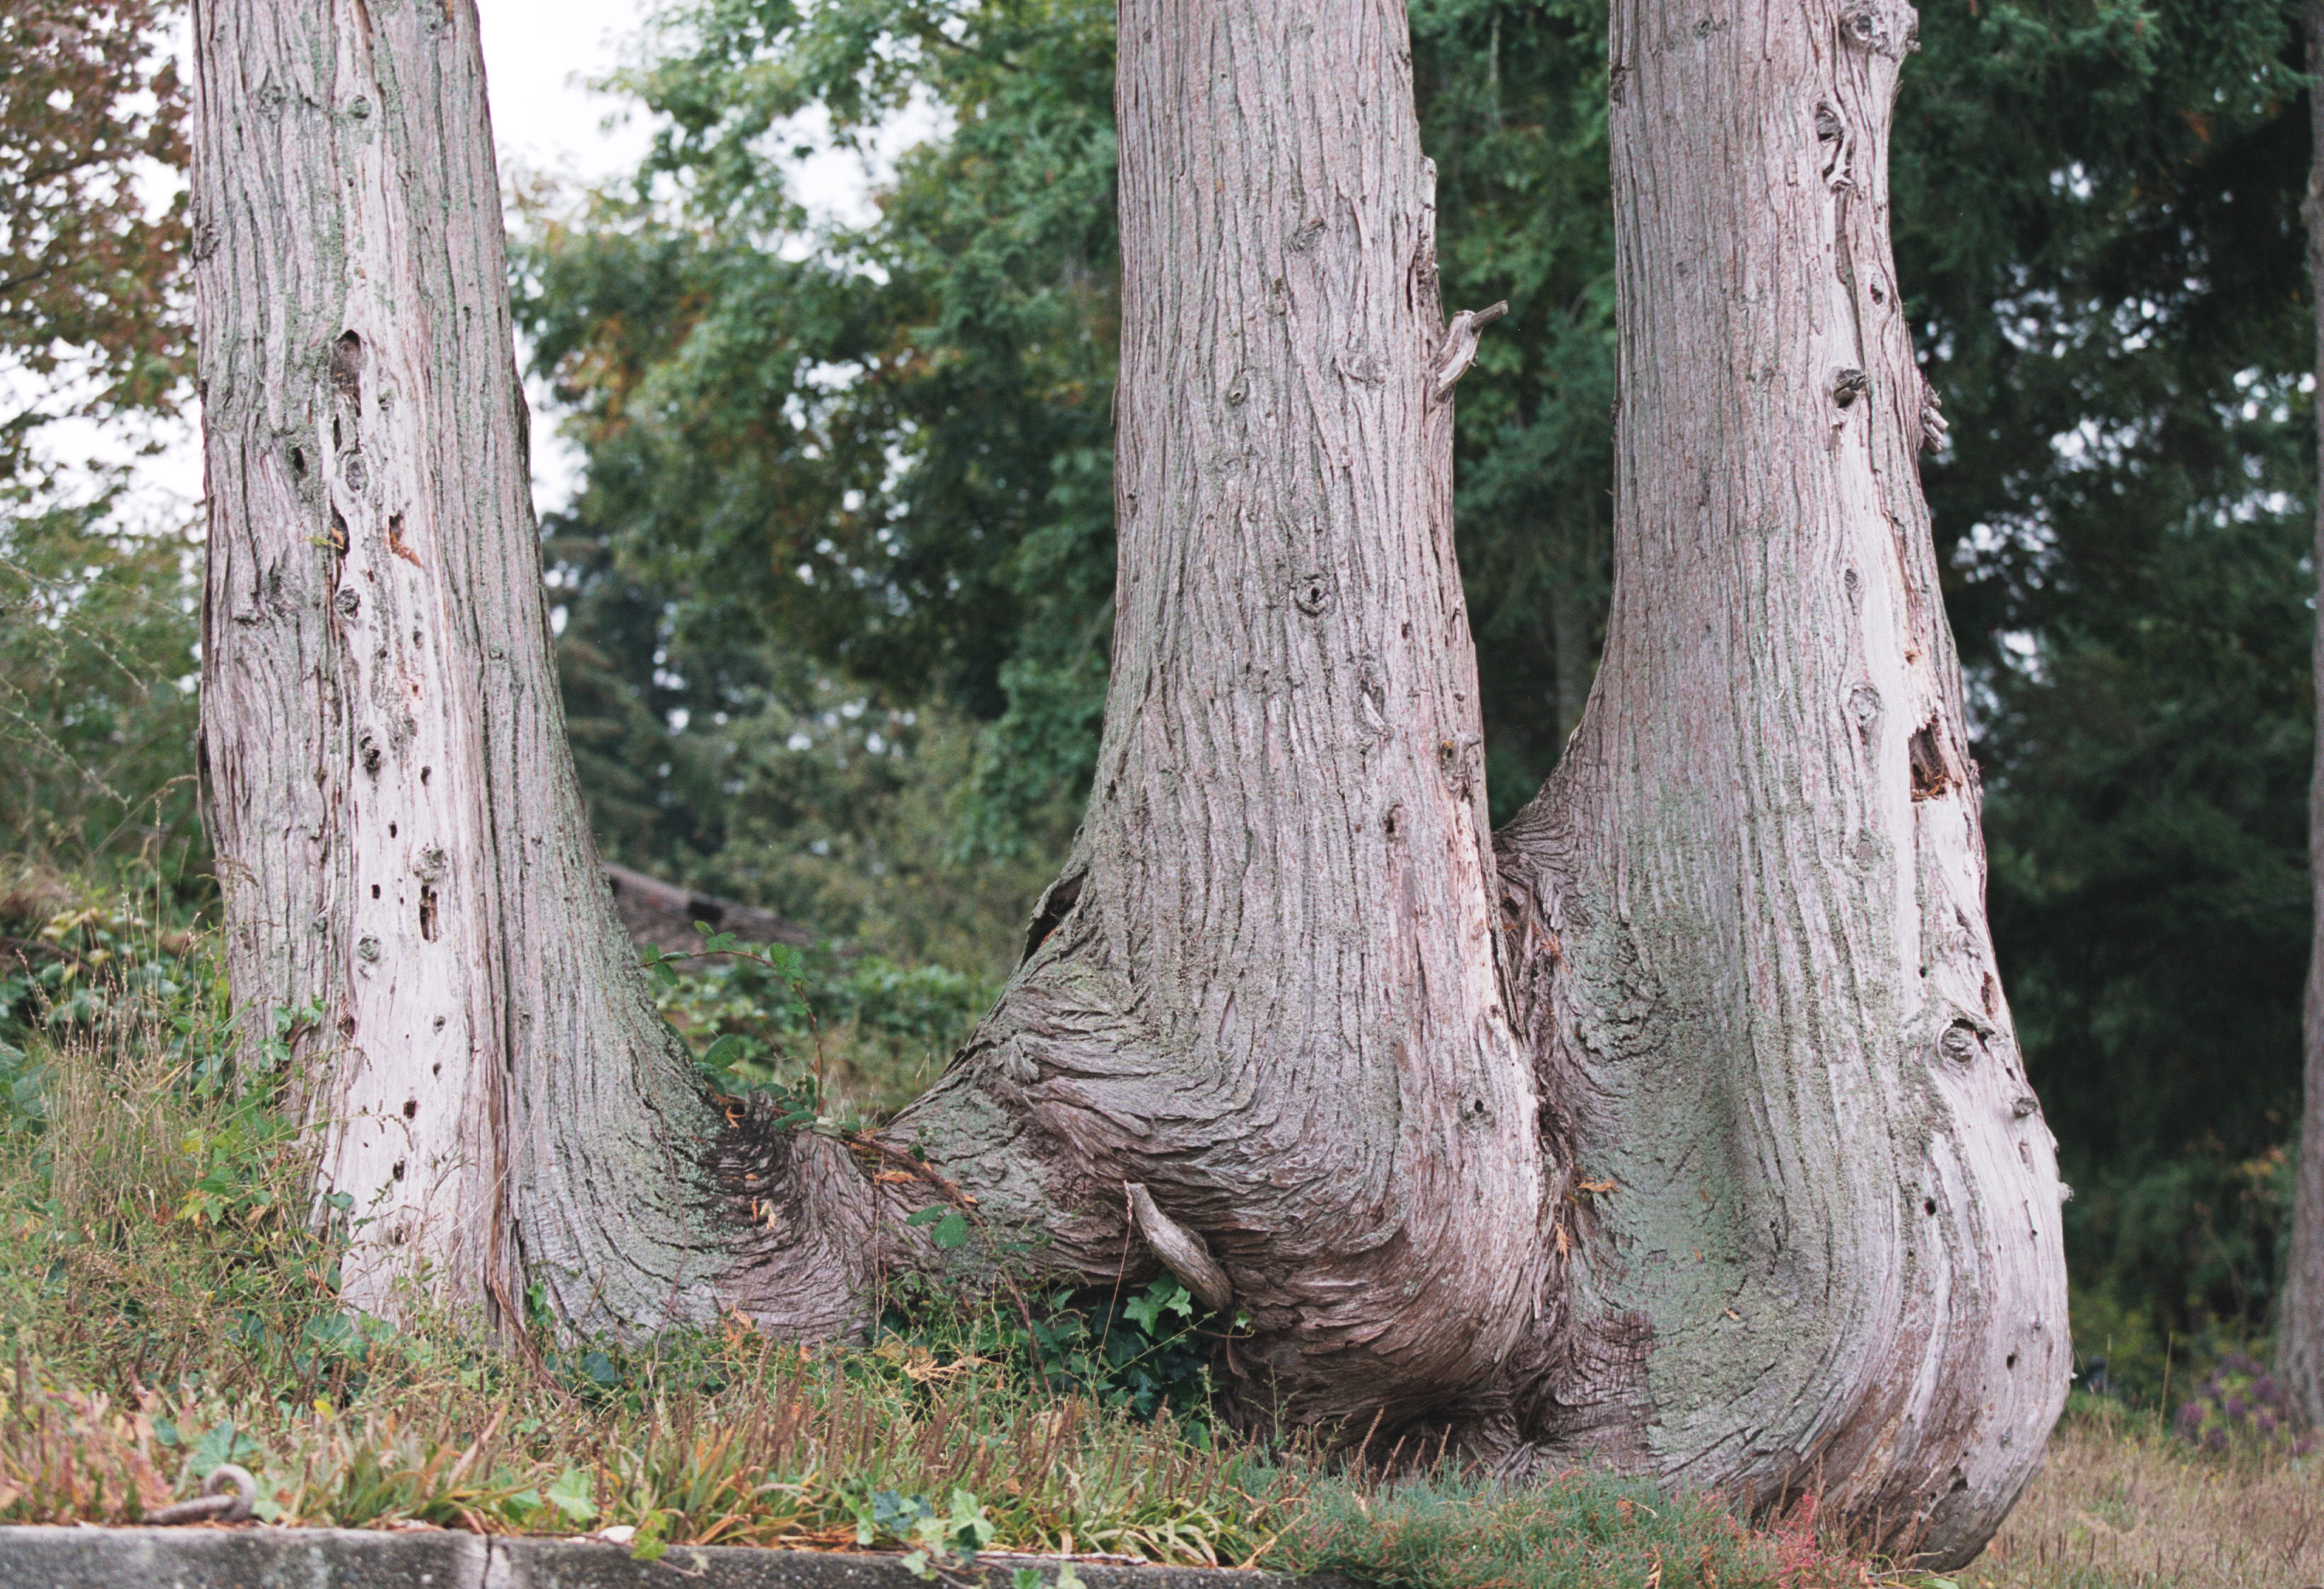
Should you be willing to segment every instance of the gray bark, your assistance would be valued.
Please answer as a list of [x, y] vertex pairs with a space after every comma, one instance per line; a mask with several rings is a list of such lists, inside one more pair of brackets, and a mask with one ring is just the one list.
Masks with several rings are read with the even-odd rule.
[[1491, 1371], [1526, 1327], [1544, 1259], [1545, 1177], [1531, 1067], [1510, 1025], [1499, 971], [1473, 655], [1451, 540], [1451, 405], [1436, 394], [1462, 346], [1436, 304], [1432, 169], [1419, 152], [1402, 5], [1130, 0], [1120, 10], [1122, 311], [1116, 650], [1096, 786], [1066, 874], [1044, 903], [1026, 964], [949, 1076], [896, 1127], [923, 1136], [993, 1215], [1038, 1224], [1095, 1280], [1120, 1264], [1125, 1182], [1208, 1245], [1257, 1334], [1236, 1355], [1250, 1402], [1301, 1420], [1416, 1414]]
[[343, 0], [284, 7], [254, 0], [202, 0], [196, 7], [195, 273], [209, 516], [203, 654], [203, 766], [224, 890], [228, 965], [249, 1066], [276, 1012], [294, 1011], [294, 1090], [318, 1152], [318, 1195], [349, 1198], [346, 1299], [371, 1311], [398, 1312], [405, 1287], [504, 1319], [530, 1279], [567, 1318], [641, 1326], [714, 1309], [725, 1209], [696, 1162], [723, 1127], [650, 1002], [614, 913], [580, 811], [550, 658], [507, 300], [500, 205], [474, 10], [466, 0]]
[[408, 1276], [471, 1301], [537, 1280], [567, 1322], [638, 1333], [728, 1307], [804, 1336], [860, 1324], [882, 1269], [936, 1261], [901, 1215], [940, 1196], [973, 1209], [989, 1234], [1030, 1233], [1053, 1275], [1104, 1283], [1169, 1269], [1252, 1324], [1228, 1363], [1246, 1417], [1433, 1434], [1507, 1470], [1599, 1458], [1762, 1505], [1814, 1488], [1858, 1533], [1954, 1562], [1982, 1544], [2029, 1475], [2064, 1392], [2067, 1353], [2053, 1146], [2025, 1086], [1984, 927], [1977, 789], [1914, 457], [1927, 413], [1887, 258], [1885, 140], [1908, 8], [1801, 0], [1706, 20], [1659, 0], [1617, 0], [1613, 111], [1624, 348], [1614, 603], [1597, 688], [1558, 774], [1497, 846], [1489, 835], [1472, 646], [1452, 545], [1451, 391], [1491, 312], [1443, 316], [1401, 0], [1123, 0], [1118, 88], [1123, 268], [1116, 651], [1096, 783], [1070, 863], [1037, 910], [1019, 973], [943, 1080], [876, 1141], [779, 1132], [698, 1095], [631, 970], [581, 824], [548, 665], [472, 13], [346, 1], [280, 14], [251, 0], [199, 8], [198, 218], [213, 511], [206, 738], [242, 1007], [327, 1004], [299, 1045], [327, 1186], [374, 1210], [353, 1294], [374, 1307]]
[[1596, 691], [1575, 741], [1543, 793], [1502, 836], [1502, 877], [1516, 917], [1510, 966], [1561, 1132], [1600, 1185], [1543, 1308], [1558, 1314], [1516, 1373], [1507, 1416], [1530, 1439], [1611, 1450], [1639, 1469], [1764, 1503], [1810, 1487], [1858, 1531], [1950, 1564], [1979, 1549], [2035, 1468], [2070, 1375], [2055, 1147], [2024, 1078], [1984, 921], [1978, 791], [1916, 465], [1930, 405], [1893, 282], [1886, 170], [1892, 99], [1916, 19], [1895, 0], [1812, 0], [1706, 14], [1656, 0], [1615, 0], [1610, 69], [1620, 320], [1615, 594]]
[[[2276, 1327], [2278, 1372], [2298, 1418], [2310, 1427], [2324, 1423], [2324, 622], [2319, 623], [2312, 658], [2317, 690], [2317, 757], [2310, 791], [2310, 858], [2316, 922], [2303, 1012], [2304, 1095], [2292, 1226], [2285, 1286]], [[2316, 310], [2317, 369], [2324, 377], [2324, 154], [2314, 155], [2302, 211], [2308, 228], [2308, 259]], [[2324, 5], [2311, 0], [2304, 14], [2310, 72], [2324, 67]], [[2324, 597], [2324, 490], [2319, 490], [2313, 563]], [[2315, 149], [2324, 152], [2324, 95], [2310, 90], [2311, 130]], [[2324, 402], [2317, 412], [2319, 466], [2324, 466]]]

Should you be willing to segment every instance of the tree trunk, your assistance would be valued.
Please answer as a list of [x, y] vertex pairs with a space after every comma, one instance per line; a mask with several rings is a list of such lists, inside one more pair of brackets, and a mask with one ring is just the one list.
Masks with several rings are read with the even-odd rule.
[[[1258, 1378], [1250, 1398], [1300, 1419], [1417, 1413], [1493, 1369], [1526, 1325], [1544, 1261], [1544, 1176], [1531, 1068], [1510, 1026], [1494, 948], [1493, 882], [1473, 655], [1452, 549], [1448, 334], [1436, 301], [1432, 168], [1420, 153], [1401, 1], [1124, 0], [1118, 82], [1123, 267], [1116, 647], [1095, 788], [1067, 873], [1042, 905], [1028, 959], [952, 1074], [896, 1128], [921, 1131], [952, 1164], [976, 1158], [953, 1121], [991, 1116], [1019, 1131], [1009, 1174], [1039, 1173], [1047, 1206], [1084, 1211], [1089, 1235], [1064, 1246], [1107, 1279], [1120, 1261], [1124, 1183], [1146, 1186], [1162, 1215], [1206, 1240], [1258, 1334], [1237, 1362]], [[979, 1179], [986, 1207], [1034, 1215]]]
[[503, 1309], [522, 1278], [568, 1323], [641, 1332], [729, 1307], [800, 1335], [852, 1328], [881, 1268], [939, 1261], [904, 1214], [949, 1197], [1062, 1278], [1104, 1283], [1167, 1267], [1251, 1326], [1229, 1361], [1246, 1417], [1435, 1433], [1506, 1470], [1598, 1458], [1764, 1506], [1817, 1489], [1859, 1534], [1956, 1562], [1982, 1544], [2031, 1473], [2066, 1387], [2067, 1349], [2052, 1147], [2023, 1077], [1984, 927], [1978, 795], [1914, 458], [1929, 411], [1892, 282], [1885, 208], [1889, 105], [1913, 18], [1902, 5], [1801, 0], [1724, 21], [1656, 0], [1617, 0], [1612, 82], [1623, 346], [1615, 596], [1596, 692], [1555, 778], [1498, 845], [1489, 838], [1472, 642], [1451, 549], [1451, 393], [1488, 315], [1442, 316], [1402, 0], [1122, 0], [1118, 82], [1123, 273], [1116, 650], [1098, 774], [1072, 859], [1036, 910], [1019, 971], [945, 1076], [881, 1138], [840, 1142], [706, 1102], [627, 967], [562, 753], [528, 507], [473, 14], [336, 2], [285, 21], [252, 0], [199, 9], [201, 289], [214, 520], [204, 702], [242, 1008], [324, 1007], [295, 1042], [330, 1187], [368, 1212], [350, 1295], [377, 1307], [404, 1273]]
[[318, 1150], [318, 1196], [337, 1198], [352, 1235], [344, 1294], [355, 1307], [396, 1312], [401, 1285], [504, 1319], [527, 1279], [543, 1283], [567, 1317], [640, 1327], [712, 1307], [705, 1252], [724, 1251], [692, 1165], [719, 1123], [647, 996], [581, 817], [551, 663], [509, 313], [500, 205], [474, 8], [468, 2], [200, 0], [196, 6], [195, 255], [209, 528], [203, 638], [203, 767], [224, 887], [227, 954], [246, 1067], [263, 1067], [270, 1029], [288, 1036], [294, 1094]]
[[1559, 1126], [1598, 1185], [1544, 1312], [1559, 1311], [1515, 1373], [1517, 1433], [1559, 1446], [1586, 1440], [1656, 1474], [1766, 1502], [1812, 1487], [1860, 1532], [1954, 1563], [1980, 1548], [2035, 1468], [2070, 1372], [2054, 1148], [2023, 1074], [1984, 921], [1979, 799], [1915, 459], [1933, 403], [1915, 365], [1889, 254], [1886, 167], [1893, 95], [1916, 18], [1895, 0], [1809, 0], [1708, 15], [1659, 0], [1615, 0], [1610, 80], [1620, 326], [1615, 592], [1596, 694], [1566, 759], [1501, 840], [1513, 977]]
[[1561, 753], [1582, 719], [1597, 667], [1594, 604], [1582, 596], [1582, 556], [1569, 559], [1569, 569], [1549, 598], [1549, 616], [1554, 661], [1556, 734]]
[[[2324, 621], [2319, 621], [2312, 654], [2317, 693], [2316, 760], [2310, 795], [2311, 884], [2316, 917], [2303, 1017], [2304, 1100], [2292, 1226], [2285, 1286], [2277, 1320], [2277, 1368], [2297, 1418], [2308, 1427], [2324, 1425]], [[2324, 380], [2324, 153], [2314, 152], [2302, 212], [2308, 227], [2308, 256], [2315, 309], [2318, 373]], [[2312, 0], [2304, 12], [2310, 73], [2324, 66], [2324, 3]], [[2324, 487], [2319, 487], [2313, 561], [2324, 602]], [[2311, 134], [2314, 151], [2324, 152], [2324, 95], [2310, 89]], [[2317, 403], [2319, 472], [2324, 472], [2324, 395]]]

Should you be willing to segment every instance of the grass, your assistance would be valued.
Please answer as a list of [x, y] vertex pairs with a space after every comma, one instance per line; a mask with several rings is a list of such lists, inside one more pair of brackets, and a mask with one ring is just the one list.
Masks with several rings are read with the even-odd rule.
[[2207, 1455], [2168, 1428], [2157, 1415], [2136, 1413], [2098, 1399], [2080, 1400], [2053, 1437], [2044, 1468], [1984, 1556], [1959, 1576], [1963, 1589], [2159, 1589], [2169, 1584], [2230, 1589], [2294, 1589], [2324, 1583], [2324, 1464], [2260, 1449]]
[[[118, 904], [0, 890], [0, 928], [19, 948], [0, 1074], [0, 1522], [132, 1522], [230, 1460], [257, 1477], [261, 1516], [276, 1523], [570, 1534], [622, 1529], [639, 1555], [699, 1543], [898, 1550], [929, 1575], [986, 1550], [1335, 1572], [1398, 1589], [1785, 1589], [1943, 1583], [1849, 1557], [1799, 1519], [1747, 1527], [1711, 1498], [1674, 1499], [1645, 1483], [1584, 1471], [1512, 1490], [1445, 1466], [1397, 1480], [1333, 1467], [1306, 1446], [1240, 1444], [1213, 1427], [1194, 1312], [1165, 1285], [1133, 1298], [1040, 1296], [1030, 1332], [1013, 1307], [902, 1295], [869, 1340], [801, 1349], [734, 1321], [638, 1349], [539, 1336], [536, 1354], [494, 1347], [448, 1317], [386, 1326], [337, 1310], [333, 1252], [307, 1233], [298, 1143], [263, 1108], [269, 1076], [231, 1086], [217, 977], [199, 938], [162, 934]], [[2210, 1455], [2163, 1424], [2094, 1402], [2061, 1427], [2046, 1469], [1994, 1546], [1955, 1588], [2324, 1583], [2324, 1469], [2248, 1442]], [[683, 1021], [703, 1039], [755, 1031], [748, 1063], [777, 1067], [798, 1035], [781, 1004], [727, 971], [678, 989]], [[845, 967], [866, 990], [852, 1021], [890, 1034], [849, 1049], [870, 1109], [898, 1079], [956, 990], [933, 984], [907, 1009]]]

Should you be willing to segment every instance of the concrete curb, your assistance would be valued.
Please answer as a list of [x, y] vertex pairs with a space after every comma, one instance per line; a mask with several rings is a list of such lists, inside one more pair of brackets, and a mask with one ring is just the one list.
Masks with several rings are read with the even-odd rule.
[[[0, 1583], [11, 1589], [928, 1589], [897, 1557], [678, 1546], [655, 1563], [634, 1562], [624, 1547], [587, 1540], [499, 1538], [437, 1530], [381, 1531], [289, 1529], [0, 1527]], [[1090, 1589], [1348, 1589], [1342, 1580], [1289, 1578], [1264, 1572], [1076, 1563], [1075, 1573]], [[986, 1589], [1012, 1589], [1014, 1570], [1031, 1566], [1046, 1588], [1056, 1580], [1056, 1558], [985, 1557], [968, 1576]]]

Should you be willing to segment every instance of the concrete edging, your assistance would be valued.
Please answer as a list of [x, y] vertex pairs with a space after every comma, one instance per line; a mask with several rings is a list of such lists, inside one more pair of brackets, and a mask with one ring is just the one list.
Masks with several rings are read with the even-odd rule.
[[[123, 1528], [0, 1526], [0, 1582], [12, 1589], [928, 1589], [897, 1557], [719, 1547], [674, 1547], [656, 1563], [634, 1562], [623, 1546], [582, 1539], [487, 1537], [446, 1530], [372, 1530], [248, 1528]], [[1127, 1566], [1074, 1562], [1074, 1572], [1090, 1589], [1346, 1589], [1334, 1580], [1290, 1578], [1258, 1571]], [[1031, 1566], [1046, 1589], [1057, 1578], [1058, 1558], [987, 1555], [971, 1575], [945, 1574], [955, 1585], [965, 1576], [982, 1581], [982, 1589], [1012, 1589], [1014, 1570]]]

